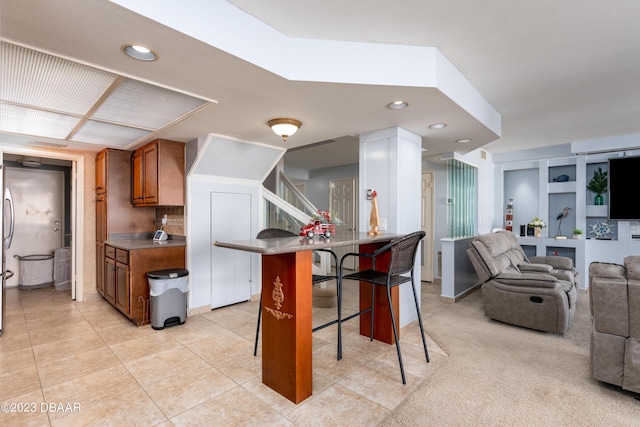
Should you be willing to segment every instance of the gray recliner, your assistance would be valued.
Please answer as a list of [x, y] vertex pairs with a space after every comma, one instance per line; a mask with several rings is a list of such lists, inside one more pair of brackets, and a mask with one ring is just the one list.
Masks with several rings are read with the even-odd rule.
[[640, 393], [640, 256], [629, 256], [624, 259], [624, 265], [598, 262], [592, 263], [589, 268], [590, 282], [589, 292], [592, 323], [590, 358], [591, 375], [594, 379], [619, 386], [626, 390]]
[[563, 334], [569, 329], [574, 315], [577, 299], [578, 272], [573, 266], [573, 262], [570, 258], [557, 256], [537, 257], [528, 258], [518, 243], [516, 237], [512, 232], [503, 230], [479, 236], [473, 239], [467, 252], [474, 268], [482, 283], [482, 290], [485, 315], [499, 321], [541, 331]]

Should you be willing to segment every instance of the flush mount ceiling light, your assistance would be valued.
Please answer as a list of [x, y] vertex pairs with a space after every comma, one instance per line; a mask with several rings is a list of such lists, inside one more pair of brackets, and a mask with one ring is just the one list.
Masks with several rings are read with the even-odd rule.
[[395, 101], [389, 104], [388, 103], [388, 108], [392, 109], [393, 110], [400, 110], [408, 107], [408, 103], [404, 101], [398, 100], [400, 101]]
[[25, 158], [18, 159], [18, 162], [22, 164], [23, 166], [28, 167], [40, 167], [42, 164], [41, 160], [33, 157], [23, 157]]
[[470, 138], [464, 138], [462, 139], [456, 140], [457, 143], [468, 143], [472, 141], [472, 139]]
[[153, 51], [143, 46], [139, 45], [127, 44], [129, 45], [123, 45], [121, 49], [122, 49], [124, 53], [133, 58], [138, 60], [145, 61], [155, 61], [159, 56]]
[[267, 121], [269, 126], [277, 135], [282, 137], [285, 142], [288, 137], [296, 133], [301, 126], [301, 122], [297, 120], [293, 119], [283, 118], [278, 118]]
[[442, 129], [447, 127], [447, 124], [443, 123], [436, 123], [429, 126], [430, 129]]

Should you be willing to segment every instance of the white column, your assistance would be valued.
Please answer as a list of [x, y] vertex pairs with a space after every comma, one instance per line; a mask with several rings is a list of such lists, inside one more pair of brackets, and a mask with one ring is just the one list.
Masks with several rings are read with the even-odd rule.
[[[421, 169], [422, 141], [421, 137], [401, 128], [396, 127], [360, 134], [359, 162], [359, 199], [358, 230], [363, 231], [369, 230], [369, 219], [371, 208], [371, 201], [367, 199], [367, 190], [374, 188], [377, 192], [378, 211], [382, 226], [386, 221], [386, 230], [380, 230], [387, 233], [407, 234], [421, 229]], [[404, 326], [417, 318], [415, 311], [412, 292], [409, 286], [400, 286], [400, 325]], [[418, 258], [414, 274], [418, 296], [420, 295], [420, 267]]]

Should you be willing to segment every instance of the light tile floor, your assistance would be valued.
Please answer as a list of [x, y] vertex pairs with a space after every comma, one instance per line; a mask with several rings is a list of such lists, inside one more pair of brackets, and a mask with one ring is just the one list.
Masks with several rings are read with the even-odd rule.
[[[401, 346], [408, 385], [402, 385], [395, 347], [370, 340], [357, 334], [355, 319], [343, 325], [343, 361], [336, 361], [336, 326], [326, 328], [313, 334], [313, 395], [297, 406], [261, 383], [261, 356], [253, 357], [258, 301], [238, 304], [188, 318], [186, 324], [157, 331], [148, 326], [136, 327], [103, 299], [79, 303], [71, 300], [69, 292], [47, 289], [23, 291], [13, 288], [6, 291], [5, 324], [0, 343], [0, 424], [28, 426], [108, 426], [257, 425], [294, 426], [375, 425], [399, 404], [446, 360], [446, 354], [427, 336], [431, 363], [425, 363], [417, 321], [402, 330]], [[440, 301], [440, 285], [422, 283], [423, 320], [428, 334], [429, 316], [449, 305]], [[345, 314], [356, 310], [357, 304], [357, 285], [345, 287]], [[314, 326], [335, 317], [335, 308], [314, 308]]]

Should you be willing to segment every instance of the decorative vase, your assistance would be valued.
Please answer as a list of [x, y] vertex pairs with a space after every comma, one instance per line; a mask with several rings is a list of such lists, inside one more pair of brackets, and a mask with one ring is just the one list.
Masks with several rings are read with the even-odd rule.
[[581, 239], [581, 234], [573, 234], [573, 239], [577, 239], [575, 240]]
[[600, 205], [604, 205], [604, 198], [601, 194], [597, 194], [594, 199], [594, 204], [600, 206]]
[[380, 223], [379, 222], [379, 216], [377, 204], [377, 194], [374, 190], [372, 197], [372, 202], [370, 220], [370, 229], [368, 233], [369, 235], [374, 236], [380, 234], [379, 227]]
[[534, 236], [537, 238], [541, 238], [542, 230], [542, 228], [540, 227], [534, 227]]

